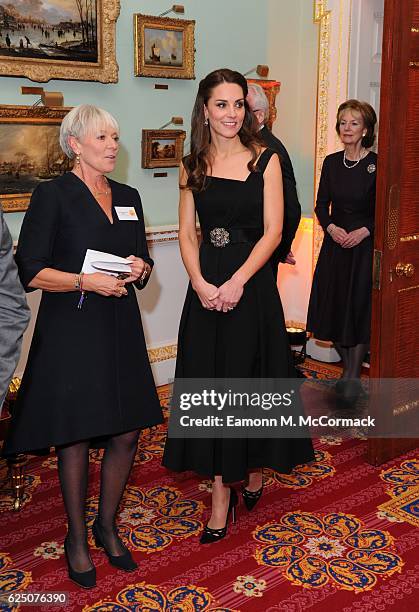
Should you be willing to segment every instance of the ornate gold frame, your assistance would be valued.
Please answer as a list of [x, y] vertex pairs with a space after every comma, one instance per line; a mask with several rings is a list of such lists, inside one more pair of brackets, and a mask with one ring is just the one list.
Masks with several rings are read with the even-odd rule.
[[[135, 64], [135, 76], [184, 79], [195, 79], [194, 67], [195, 61], [194, 59], [195, 51], [194, 33], [195, 21], [172, 18], [151, 16], [138, 13], [134, 15], [134, 42]], [[154, 65], [150, 66], [145, 63], [145, 50], [144, 37], [146, 28], [155, 28], [163, 30], [183, 32], [183, 65], [179, 67], [162, 66]]]
[[[67, 107], [46, 107], [40, 106], [34, 107], [28, 106], [0, 105], [0, 131], [3, 124], [55, 125], [59, 126], [63, 118], [71, 109]], [[0, 204], [4, 212], [19, 212], [27, 209], [31, 195], [31, 193], [11, 194], [2, 194], [0, 191]]]
[[97, 0], [98, 6], [98, 63], [71, 61], [62, 61], [58, 60], [27, 58], [23, 59], [0, 56], [0, 76], [23, 76], [37, 82], [46, 82], [52, 79], [79, 80], [88, 81], [98, 81], [104, 83], [118, 82], [118, 65], [116, 61], [116, 23], [120, 10], [120, 0]]
[[266, 123], [270, 131], [272, 126], [276, 119], [277, 115], [276, 101], [276, 97], [280, 90], [281, 82], [273, 80], [263, 79], [247, 79], [247, 83], [252, 83], [260, 85], [264, 90], [269, 102], [269, 119]]
[[[183, 156], [184, 142], [187, 133], [183, 130], [142, 130], [142, 168], [158, 168], [177, 167], [179, 166]], [[156, 159], [152, 157], [152, 142], [157, 139], [175, 139], [175, 158], [161, 159]]]

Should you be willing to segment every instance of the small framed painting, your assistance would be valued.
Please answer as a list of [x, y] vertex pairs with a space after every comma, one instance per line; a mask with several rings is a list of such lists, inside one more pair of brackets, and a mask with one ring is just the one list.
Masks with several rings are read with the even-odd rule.
[[134, 14], [135, 75], [147, 77], [185, 79], [194, 79], [194, 56], [195, 52], [194, 33], [195, 21], [172, 18], [151, 16], [140, 14]]
[[186, 133], [184, 130], [142, 130], [142, 168], [163, 168], [179, 166], [183, 156], [184, 144]]

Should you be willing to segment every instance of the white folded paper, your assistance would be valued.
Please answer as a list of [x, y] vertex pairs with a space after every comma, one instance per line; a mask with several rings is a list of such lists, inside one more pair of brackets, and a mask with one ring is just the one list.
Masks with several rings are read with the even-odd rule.
[[131, 261], [121, 257], [108, 253], [87, 249], [81, 272], [86, 273], [86, 274], [98, 272], [99, 271], [111, 275], [117, 275], [123, 273], [130, 274], [131, 270], [130, 266]]

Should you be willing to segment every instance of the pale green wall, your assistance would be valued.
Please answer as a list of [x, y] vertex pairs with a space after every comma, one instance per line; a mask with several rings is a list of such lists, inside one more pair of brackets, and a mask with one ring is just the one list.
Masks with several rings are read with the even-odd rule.
[[285, 145], [292, 160], [297, 182], [298, 192], [303, 214], [312, 216], [313, 208], [314, 178], [314, 164], [316, 124], [317, 74], [318, 52], [318, 27], [313, 21], [313, 0], [297, 0], [290, 2], [283, 0], [268, 0], [267, 38], [269, 42], [267, 51], [268, 63], [272, 77], [281, 81], [281, 87], [277, 102], [278, 115], [273, 130]]
[[[312, 0], [184, 0], [185, 10], [184, 19], [196, 19], [196, 80], [159, 80], [133, 77], [133, 50], [132, 15], [136, 12], [156, 15], [172, 5], [166, 0], [121, 0], [121, 13], [117, 23], [117, 59], [120, 67], [118, 84], [106, 84], [71, 81], [52, 81], [44, 85], [47, 90], [63, 92], [66, 106], [87, 103], [100, 105], [114, 114], [120, 123], [122, 147], [114, 177], [138, 188], [141, 194], [148, 226], [170, 225], [177, 223], [177, 169], [168, 169], [168, 178], [154, 179], [152, 170], [143, 170], [140, 166], [141, 128], [157, 129], [175, 115], [184, 116], [185, 128], [189, 131], [190, 115], [199, 79], [213, 69], [226, 66], [244, 72], [258, 64], [269, 63], [271, 77], [283, 82], [278, 107], [279, 122], [275, 130], [285, 143], [293, 159], [303, 210], [311, 213], [314, 157], [314, 117], [316, 85], [317, 27], [312, 24]], [[35, 99], [20, 95], [21, 85], [34, 85], [27, 78], [0, 77], [0, 104], [31, 104]], [[10, 213], [6, 216], [13, 235], [17, 239], [23, 213]], [[154, 82], [167, 82], [170, 90], [154, 90]]]

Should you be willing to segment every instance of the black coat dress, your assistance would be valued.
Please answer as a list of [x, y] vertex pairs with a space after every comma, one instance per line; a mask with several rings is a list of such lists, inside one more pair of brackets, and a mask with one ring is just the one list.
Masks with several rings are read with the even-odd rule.
[[[175, 378], [227, 379], [236, 378], [293, 378], [295, 374], [280, 298], [269, 261], [245, 284], [243, 295], [235, 308], [227, 313], [204, 309], [196, 293], [189, 284], [180, 324]], [[311, 440], [307, 438], [299, 439], [229, 439], [183, 439], [167, 437], [162, 464], [175, 471], [191, 470], [207, 477], [222, 476], [224, 483], [245, 480], [249, 469], [266, 467], [289, 474], [296, 465], [314, 460], [314, 455]], [[267, 149], [261, 155], [257, 165], [259, 171], [250, 173], [246, 181], [225, 178], [211, 177], [206, 190], [193, 194], [203, 236], [217, 226], [233, 231], [247, 228], [261, 237], [263, 233], [264, 171], [274, 151]], [[204, 241], [200, 248], [200, 265], [204, 279], [218, 287], [230, 278], [249, 256], [258, 238], [251, 242], [229, 243], [222, 249]]]
[[[79, 292], [43, 292], [27, 364], [14, 412], [10, 434], [5, 444], [4, 454], [30, 451], [98, 437], [107, 436], [154, 425], [163, 421], [151, 371], [134, 286], [127, 285], [128, 295], [118, 298], [91, 293], [78, 311]], [[133, 254], [152, 264], [147, 247], [141, 201], [137, 190], [111, 180], [113, 225], [109, 220], [84, 183], [72, 172], [40, 185], [34, 192], [22, 226], [17, 253], [17, 261], [21, 280], [26, 290], [31, 280], [45, 267], [75, 273], [81, 270], [86, 250], [93, 249], [126, 257]], [[117, 206], [135, 206], [138, 221], [120, 221], [113, 208]]]
[[[315, 212], [325, 232], [324, 238], [314, 275], [308, 311], [307, 328], [318, 339], [338, 342], [345, 346], [351, 346], [361, 343], [368, 343], [370, 338], [373, 244], [377, 155], [371, 152], [354, 167], [348, 168], [343, 165], [343, 151], [328, 155], [324, 160], [318, 192]], [[331, 222], [349, 232], [364, 226], [370, 231], [370, 235], [353, 248], [344, 248], [335, 242], [325, 230]]]

